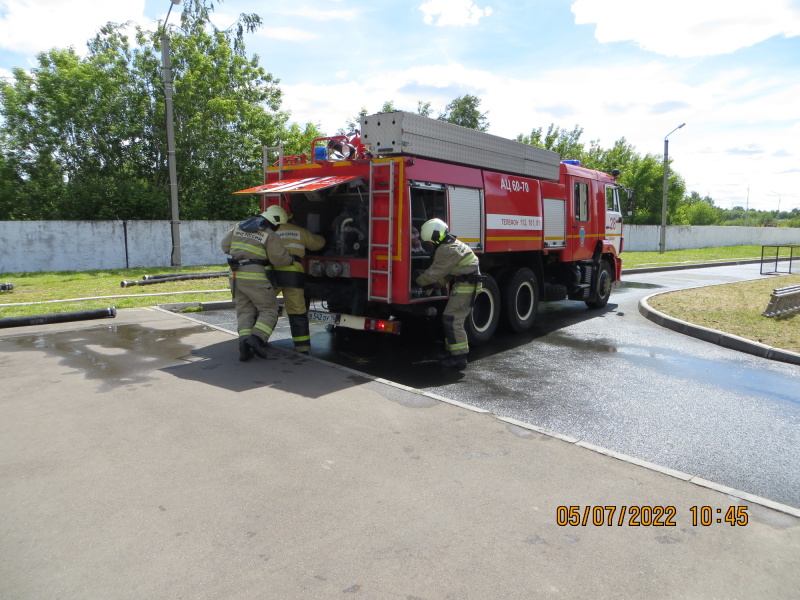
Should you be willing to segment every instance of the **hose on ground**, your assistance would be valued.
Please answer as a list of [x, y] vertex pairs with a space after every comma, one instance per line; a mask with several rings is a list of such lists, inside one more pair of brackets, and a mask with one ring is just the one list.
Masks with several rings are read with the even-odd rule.
[[222, 271], [218, 272], [196, 273], [189, 273], [177, 274], [173, 273], [169, 274], [161, 274], [143, 275], [141, 279], [147, 281], [147, 280], [164, 279], [170, 279], [187, 278], [196, 279], [220, 277], [228, 275], [229, 271]]
[[105, 318], [116, 318], [116, 307], [109, 307], [104, 309], [100, 309], [59, 313], [0, 318], [0, 328], [16, 327], [57, 323]]
[[227, 271], [221, 272], [202, 274], [179, 275], [170, 277], [163, 277], [156, 279], [125, 281], [121, 281], [121, 287], [125, 288], [127, 287], [149, 285], [177, 281], [201, 279], [214, 278], [228, 276], [228, 272]]

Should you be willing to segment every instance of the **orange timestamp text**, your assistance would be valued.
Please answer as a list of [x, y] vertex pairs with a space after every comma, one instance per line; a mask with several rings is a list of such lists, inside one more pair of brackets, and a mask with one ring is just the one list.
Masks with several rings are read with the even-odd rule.
[[[558, 526], [657, 526], [672, 527], [677, 526], [677, 508], [672, 505], [660, 506], [638, 505], [607, 505], [603, 506], [558, 506], [556, 512], [556, 522]], [[723, 508], [717, 508], [709, 506], [694, 506], [689, 509], [692, 515], [692, 526], [708, 526], [725, 523], [734, 526], [743, 526], [748, 524], [747, 506], [731, 506]]]

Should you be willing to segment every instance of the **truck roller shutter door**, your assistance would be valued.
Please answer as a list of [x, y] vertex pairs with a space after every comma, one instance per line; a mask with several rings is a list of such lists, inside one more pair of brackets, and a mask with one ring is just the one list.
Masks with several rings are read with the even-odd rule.
[[566, 201], [562, 199], [544, 198], [544, 240], [546, 248], [562, 248], [566, 246]]
[[483, 217], [483, 191], [476, 188], [467, 188], [448, 185], [450, 214], [450, 231], [461, 241], [465, 243], [474, 250], [483, 248], [483, 233], [482, 229]]

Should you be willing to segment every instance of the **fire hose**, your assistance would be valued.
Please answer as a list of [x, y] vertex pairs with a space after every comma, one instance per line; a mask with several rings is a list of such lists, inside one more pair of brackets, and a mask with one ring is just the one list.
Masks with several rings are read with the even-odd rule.
[[160, 275], [143, 276], [143, 280], [121, 281], [120, 285], [124, 288], [134, 286], [139, 286], [170, 282], [175, 281], [202, 279], [224, 277], [228, 276], [228, 271], [217, 272], [197, 274], [175, 275], [176, 276]]
[[16, 327], [57, 323], [105, 318], [116, 318], [116, 307], [109, 307], [104, 309], [100, 309], [59, 313], [0, 318], [0, 328]]
[[185, 278], [198, 279], [220, 277], [227, 275], [228, 271], [222, 271], [220, 272], [195, 273], [173, 274], [175, 273], [163, 274], [143, 275], [141, 279], [146, 281], [155, 280]]

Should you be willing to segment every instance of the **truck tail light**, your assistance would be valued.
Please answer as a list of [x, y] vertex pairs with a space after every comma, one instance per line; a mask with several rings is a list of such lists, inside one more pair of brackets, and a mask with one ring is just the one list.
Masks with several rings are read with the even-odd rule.
[[382, 320], [371, 318], [366, 318], [364, 324], [364, 330], [396, 334], [400, 334], [401, 323], [398, 321]]

